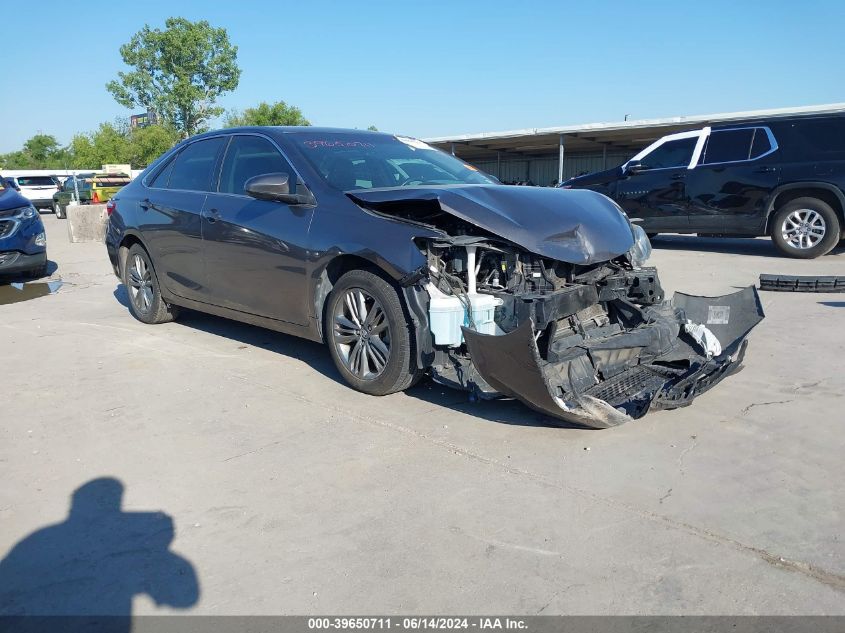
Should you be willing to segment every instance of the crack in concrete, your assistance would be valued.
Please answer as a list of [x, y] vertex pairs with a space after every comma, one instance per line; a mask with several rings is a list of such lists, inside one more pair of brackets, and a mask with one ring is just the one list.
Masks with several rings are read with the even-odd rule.
[[284, 440], [279, 440], [261, 446], [249, 451], [231, 456], [221, 461], [226, 462], [236, 459], [263, 451], [265, 449], [283, 443]]
[[753, 403], [747, 406], [742, 409], [740, 415], [745, 415], [753, 408], [757, 406], [764, 406], [778, 404], [784, 404], [793, 402], [792, 398], [787, 400], [765, 402]]
[[684, 476], [685, 475], [683, 467], [683, 460], [686, 454], [694, 449], [697, 445], [697, 436], [693, 435], [694, 436], [690, 436], [692, 440], [692, 444], [681, 452], [678, 457], [677, 464], [681, 475]]
[[454, 533], [463, 535], [467, 537], [481, 542], [487, 544], [489, 551], [493, 548], [498, 548], [519, 551], [542, 556], [549, 556], [562, 558], [563, 554], [561, 552], [507, 542], [476, 535], [467, 532], [456, 526], [454, 526], [449, 529]]

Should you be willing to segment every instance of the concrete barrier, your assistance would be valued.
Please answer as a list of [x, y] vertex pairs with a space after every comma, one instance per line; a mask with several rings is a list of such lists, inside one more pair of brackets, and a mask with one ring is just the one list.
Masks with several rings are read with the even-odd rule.
[[108, 216], [107, 216], [105, 204], [93, 204], [91, 205], [68, 205], [67, 210], [67, 224], [69, 240], [74, 243], [81, 242], [104, 241]]

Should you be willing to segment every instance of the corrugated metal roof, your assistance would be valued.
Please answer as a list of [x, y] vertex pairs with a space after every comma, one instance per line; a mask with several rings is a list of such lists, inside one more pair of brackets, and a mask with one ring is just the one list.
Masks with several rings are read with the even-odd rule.
[[560, 140], [563, 135], [566, 152], [570, 155], [606, 151], [635, 153], [664, 135], [695, 129], [708, 125], [782, 117], [839, 113], [845, 113], [845, 103], [725, 113], [572, 125], [560, 127], [534, 128], [500, 132], [489, 132], [429, 138], [427, 142], [449, 152], [453, 146], [458, 156], [469, 161], [490, 160], [498, 155], [511, 158], [527, 158], [554, 155], [558, 153]]
[[601, 122], [558, 127], [536, 128], [497, 132], [487, 132], [428, 138], [423, 140], [429, 143], [438, 143], [477, 141], [523, 137], [598, 131], [626, 130], [631, 131], [650, 128], [696, 125], [744, 120], [801, 115], [823, 114], [845, 112], [845, 102], [831, 104], [781, 108], [701, 115], [682, 116], [662, 118], [632, 120], [617, 122]]

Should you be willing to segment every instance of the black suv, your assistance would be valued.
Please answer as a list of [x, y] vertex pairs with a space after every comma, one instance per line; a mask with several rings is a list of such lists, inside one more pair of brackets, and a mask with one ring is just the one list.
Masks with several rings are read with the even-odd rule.
[[704, 236], [752, 237], [770, 235], [778, 249], [788, 257], [815, 258], [832, 250], [844, 236], [845, 220], [845, 117], [844, 113], [824, 116], [780, 118], [694, 130], [663, 137], [620, 166], [613, 169], [570, 179], [560, 185], [565, 188], [587, 188], [607, 195], [624, 208], [630, 217], [642, 219], [641, 226], [652, 236], [661, 232], [692, 233]]

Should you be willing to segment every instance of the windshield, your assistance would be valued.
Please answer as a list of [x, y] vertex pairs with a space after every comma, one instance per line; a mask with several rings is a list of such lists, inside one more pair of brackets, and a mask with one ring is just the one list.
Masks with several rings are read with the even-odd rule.
[[311, 164], [329, 185], [341, 191], [387, 187], [402, 187], [424, 185], [488, 184], [495, 182], [476, 168], [418, 140], [406, 137], [377, 134], [335, 133], [321, 133], [316, 132], [291, 134], [291, 138]]

